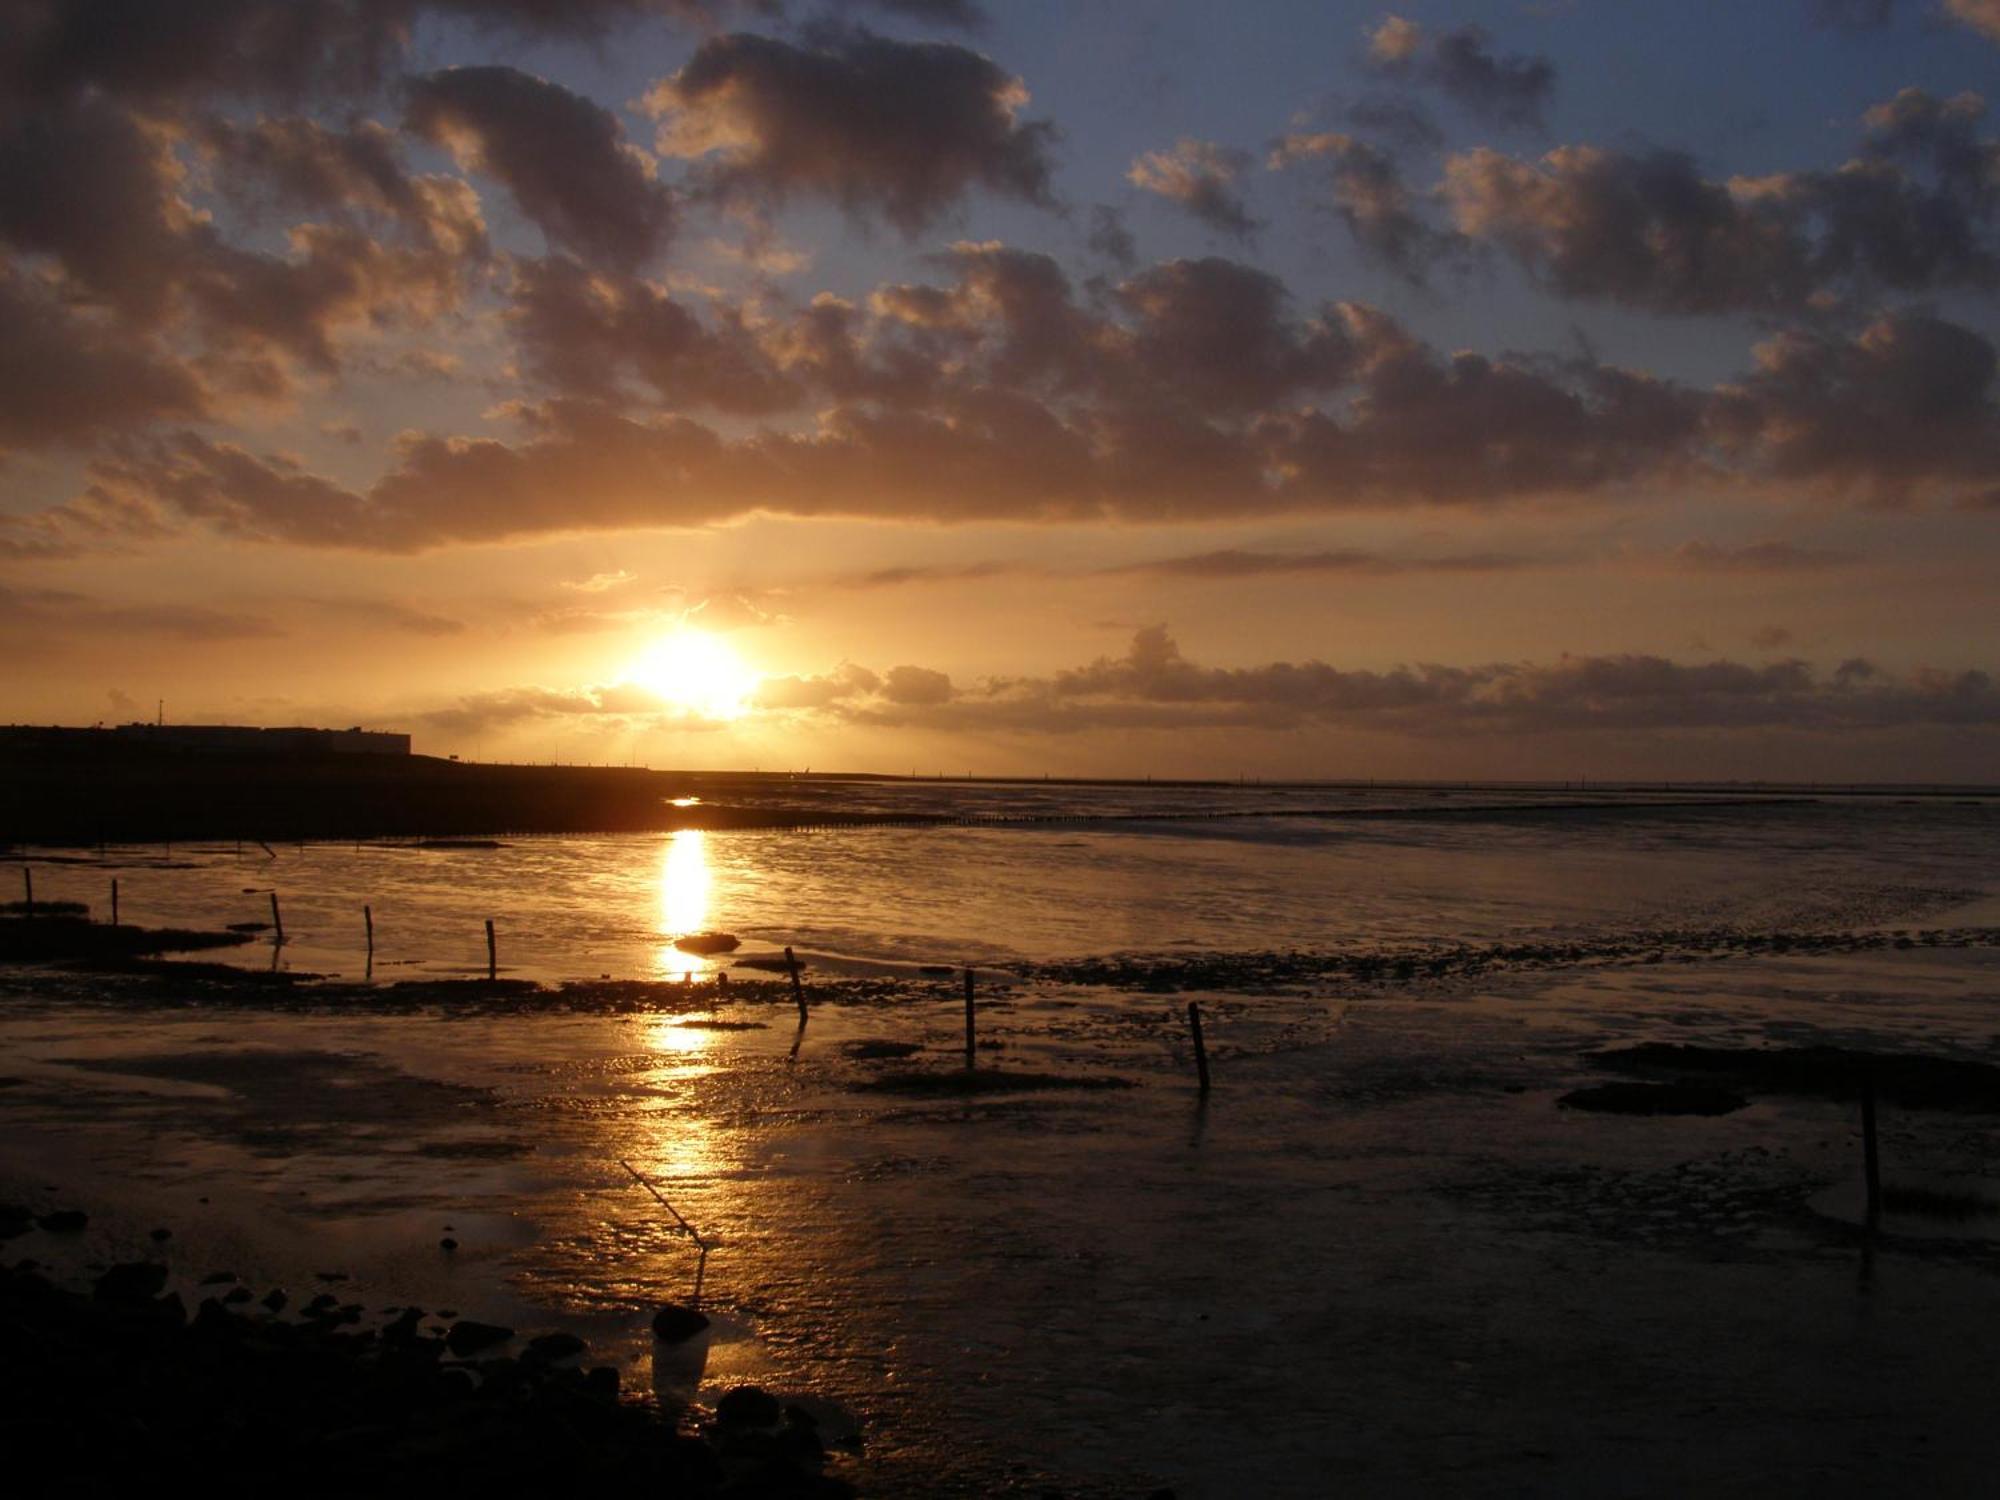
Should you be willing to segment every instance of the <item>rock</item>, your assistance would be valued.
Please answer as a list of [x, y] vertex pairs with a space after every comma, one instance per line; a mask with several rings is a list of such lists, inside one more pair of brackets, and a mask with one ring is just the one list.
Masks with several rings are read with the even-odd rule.
[[274, 1313], [281, 1312], [288, 1302], [288, 1295], [280, 1288], [271, 1290], [262, 1300], [262, 1305]]
[[534, 1359], [551, 1362], [582, 1354], [588, 1347], [585, 1341], [572, 1334], [558, 1331], [539, 1336], [530, 1341], [527, 1348], [527, 1354]]
[[1636, 1115], [1684, 1115], [1715, 1116], [1729, 1113], [1747, 1106], [1748, 1099], [1723, 1088], [1689, 1084], [1654, 1084], [1622, 1082], [1577, 1089], [1558, 1098], [1558, 1106], [1596, 1112]]
[[163, 1227], [157, 1227], [149, 1232], [149, 1237], [156, 1243], [164, 1243], [173, 1237], [171, 1230]]
[[482, 1323], [471, 1319], [464, 1319], [455, 1323], [447, 1334], [446, 1345], [451, 1353], [462, 1358], [469, 1354], [507, 1342], [514, 1337], [514, 1330], [505, 1326]]
[[670, 1303], [662, 1306], [653, 1319], [651, 1325], [655, 1336], [669, 1343], [685, 1342], [710, 1327], [709, 1318], [697, 1310]]
[[218, 1271], [211, 1273], [202, 1279], [199, 1285], [203, 1286], [235, 1284], [239, 1278], [235, 1273], [227, 1271]]
[[233, 1305], [251, 1301], [254, 1295], [248, 1288], [238, 1285], [228, 1292], [222, 1299], [225, 1304]]
[[456, 1251], [459, 1247], [459, 1243], [456, 1239], [449, 1237], [445, 1237], [440, 1240], [439, 1245], [441, 1249], [447, 1252]]
[[588, 1371], [584, 1383], [586, 1392], [601, 1399], [614, 1400], [618, 1397], [620, 1382], [619, 1370], [610, 1366], [598, 1366]]
[[718, 932], [704, 932], [684, 936], [675, 940], [674, 946], [681, 951], [704, 956], [735, 951], [740, 945], [740, 940], [733, 934]]
[[28, 1208], [14, 1204], [0, 1204], [0, 1240], [10, 1239], [25, 1233], [34, 1223], [34, 1217]]
[[140, 1262], [114, 1264], [94, 1283], [94, 1296], [101, 1301], [130, 1304], [150, 1302], [164, 1290], [168, 1272], [165, 1266]]
[[783, 1421], [783, 1408], [778, 1399], [758, 1387], [745, 1385], [733, 1388], [718, 1401], [715, 1414], [718, 1423], [729, 1426], [774, 1427]]
[[81, 1210], [70, 1209], [53, 1211], [38, 1218], [35, 1222], [42, 1230], [52, 1233], [74, 1233], [82, 1231], [88, 1224], [88, 1215]]

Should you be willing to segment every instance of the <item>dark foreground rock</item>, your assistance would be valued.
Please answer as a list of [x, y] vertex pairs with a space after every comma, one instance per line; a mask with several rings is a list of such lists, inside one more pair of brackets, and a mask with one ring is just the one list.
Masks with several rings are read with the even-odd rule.
[[81, 1296], [19, 1266], [0, 1272], [0, 1422], [12, 1471], [60, 1476], [62, 1492], [235, 1495], [358, 1493], [551, 1493], [584, 1485], [649, 1497], [845, 1497], [852, 1487], [819, 1471], [815, 1444], [717, 1424], [706, 1436], [680, 1431], [651, 1407], [619, 1399], [615, 1370], [583, 1372], [542, 1361], [452, 1359], [442, 1338], [417, 1334], [413, 1319], [390, 1336], [354, 1329], [332, 1315], [300, 1322], [244, 1314], [208, 1297], [190, 1320], [179, 1298], [144, 1296], [152, 1268], [113, 1269], [114, 1296]]
[[1726, 1085], [1768, 1093], [1836, 1099], [1857, 1098], [1869, 1080], [1883, 1101], [1905, 1108], [2000, 1113], [2000, 1067], [1972, 1060], [1824, 1046], [1792, 1048], [1733, 1048], [1667, 1043], [1647, 1043], [1593, 1054], [1592, 1062], [1606, 1070], [1691, 1084]]
[[1722, 1088], [1699, 1085], [1621, 1082], [1582, 1088], [1570, 1092], [1557, 1099], [1558, 1106], [1591, 1112], [1647, 1116], [1670, 1115], [1719, 1116], [1748, 1106], [1747, 1098]]

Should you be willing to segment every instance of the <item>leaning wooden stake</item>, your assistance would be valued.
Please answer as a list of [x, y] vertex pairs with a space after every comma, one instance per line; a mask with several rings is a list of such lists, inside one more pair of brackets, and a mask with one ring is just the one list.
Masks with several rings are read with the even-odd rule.
[[1881, 1213], [1881, 1188], [1878, 1145], [1875, 1084], [1872, 1071], [1865, 1071], [1862, 1078], [1861, 1100], [1866, 1198], [1866, 1222], [1871, 1230], [1878, 1226]]
[[975, 1069], [975, 978], [973, 969], [967, 968], [964, 972], [965, 1024], [965, 1066], [969, 1071]]
[[31, 868], [24, 864], [22, 871], [24, 879], [24, 918], [31, 921], [34, 916], [34, 895], [32, 873]]
[[115, 926], [119, 925], [119, 878], [113, 877], [110, 884], [111, 925]]
[[274, 889], [269, 895], [274, 935], [275, 946], [283, 946], [285, 939], [278, 895]]
[[698, 1307], [702, 1293], [706, 1261], [711, 1246], [649, 1180], [641, 1174], [627, 1160], [620, 1158], [620, 1164], [672, 1217], [678, 1226], [697, 1247], [699, 1252], [693, 1295], [691, 1305]]
[[1198, 1075], [1200, 1095], [1206, 1096], [1210, 1091], [1211, 1081], [1198, 1004], [1190, 1000], [1188, 1004], [1188, 1014]]
[[485, 919], [485, 930], [488, 955], [488, 978], [490, 983], [497, 979], [497, 948], [493, 919]]
[[806, 1024], [808, 1013], [807, 1001], [800, 974], [800, 967], [791, 947], [787, 946], [784, 951], [786, 963], [798, 1010], [800, 1027]]
[[364, 920], [367, 954], [371, 962], [375, 947], [371, 905], [364, 904]]

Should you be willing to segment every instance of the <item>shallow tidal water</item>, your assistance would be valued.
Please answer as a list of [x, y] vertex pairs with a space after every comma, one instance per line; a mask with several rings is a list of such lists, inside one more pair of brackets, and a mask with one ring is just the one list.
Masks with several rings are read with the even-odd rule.
[[[1978, 1240], [1892, 1235], [1871, 1246], [1813, 1204], [1859, 1171], [1851, 1111], [1827, 1100], [1763, 1097], [1722, 1118], [1598, 1117], [1556, 1107], [1601, 1047], [1637, 1041], [1868, 1046], [2000, 1061], [2000, 809], [1868, 803], [1367, 821], [1304, 820], [531, 840], [488, 851], [336, 846], [107, 852], [102, 863], [35, 864], [39, 896], [91, 900], [116, 867], [126, 920], [193, 925], [248, 919], [280, 888], [289, 942], [234, 950], [234, 961], [360, 976], [359, 904], [377, 913], [376, 979], [484, 972], [483, 917], [497, 917], [503, 968], [527, 977], [672, 979], [637, 1010], [380, 1009], [353, 998], [279, 1010], [239, 996], [184, 1006], [32, 970], [0, 977], [0, 1177], [9, 1197], [94, 1211], [83, 1245], [33, 1233], [11, 1252], [75, 1261], [150, 1253], [154, 1223], [184, 1289], [219, 1267], [268, 1284], [579, 1332], [641, 1388], [704, 1401], [745, 1380], [816, 1400], [866, 1440], [842, 1468], [872, 1493], [1181, 1495], [1899, 1492], [1982, 1493], [1989, 1480], [1988, 1400], [2000, 1367], [2000, 1262]], [[1884, 1119], [1887, 1174], [2000, 1189], [2000, 1120], [1911, 1110]], [[793, 944], [824, 991], [801, 1035], [785, 997], [723, 992], [671, 939], [714, 927], [742, 934], [746, 952]], [[979, 964], [981, 1069], [1129, 1085], [936, 1097], [880, 1088], [898, 1072], [959, 1066], [963, 992], [918, 964]], [[1417, 952], [1429, 944], [1508, 945], [1531, 956], [1467, 972], [1269, 979], [1272, 954]], [[700, 1290], [717, 1326], [707, 1346], [655, 1363], [650, 1308], [693, 1294], [697, 1252], [619, 1163], [639, 1168], [711, 1243]], [[1084, 983], [1031, 961], [1198, 954], [1200, 988]], [[1184, 1008], [1202, 1004], [1216, 1083], [1206, 1104], [1194, 1092]], [[1825, 940], [1696, 951], [1672, 935], [1721, 931]], [[921, 1049], [906, 1061], [870, 1056], [884, 1040]]]

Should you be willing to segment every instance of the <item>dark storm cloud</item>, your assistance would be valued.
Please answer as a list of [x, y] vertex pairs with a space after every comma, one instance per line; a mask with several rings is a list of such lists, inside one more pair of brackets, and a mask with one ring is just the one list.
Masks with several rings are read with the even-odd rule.
[[902, 42], [857, 28], [821, 29], [799, 43], [737, 33], [707, 40], [684, 67], [649, 93], [647, 107], [661, 118], [657, 148], [665, 155], [695, 159], [697, 180], [714, 194], [766, 203], [799, 193], [827, 197], [855, 214], [877, 211], [909, 235], [924, 229], [977, 186], [1042, 206], [1051, 204], [1050, 126], [1017, 118], [1028, 97], [1020, 81], [983, 55], [952, 44]]
[[1489, 35], [1476, 24], [1433, 32], [1403, 17], [1387, 16], [1369, 36], [1368, 60], [1371, 67], [1386, 76], [1411, 79], [1436, 87], [1469, 111], [1496, 125], [1539, 127], [1556, 79], [1555, 67], [1545, 58], [1529, 55], [1499, 56], [1493, 52]]
[[1276, 171], [1305, 161], [1324, 164], [1332, 190], [1332, 204], [1361, 248], [1371, 256], [1415, 281], [1422, 281], [1431, 263], [1460, 244], [1457, 237], [1436, 230], [1422, 218], [1393, 158], [1372, 145], [1347, 134], [1336, 132], [1288, 135], [1272, 151], [1268, 165]]
[[1148, 152], [1134, 160], [1126, 179], [1141, 189], [1168, 199], [1211, 228], [1239, 238], [1249, 237], [1259, 226], [1249, 213], [1238, 180], [1250, 165], [1249, 153], [1186, 137], [1169, 149]]
[[412, 81], [404, 122], [419, 135], [450, 148], [463, 166], [503, 182], [523, 213], [556, 245], [613, 268], [631, 270], [663, 249], [675, 216], [670, 192], [654, 178], [649, 160], [627, 142], [615, 114], [561, 86], [505, 66], [458, 67]]

